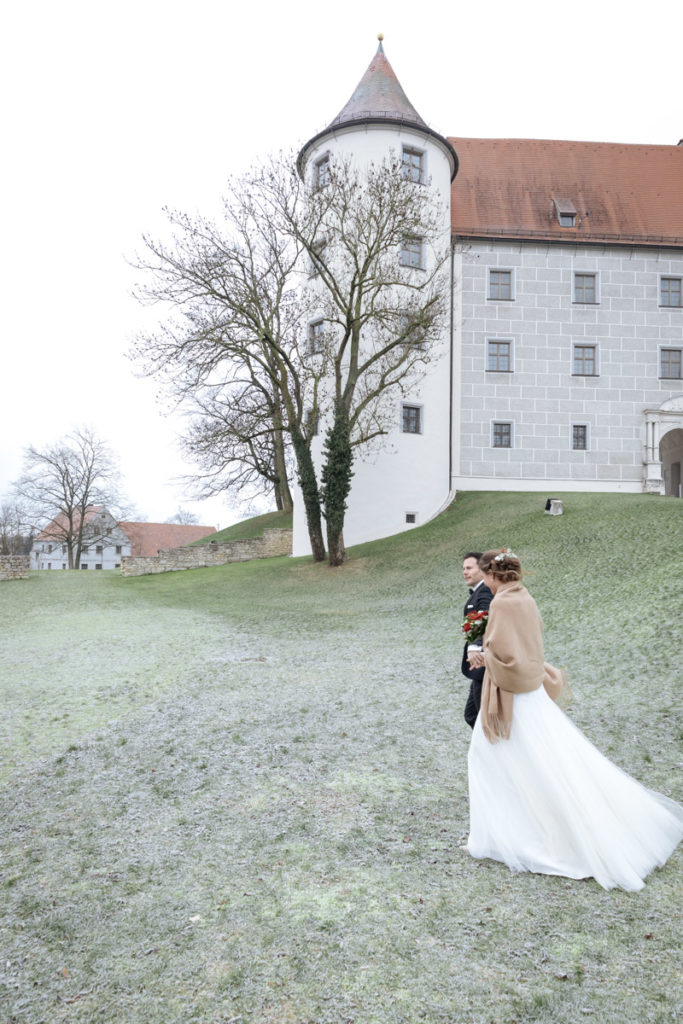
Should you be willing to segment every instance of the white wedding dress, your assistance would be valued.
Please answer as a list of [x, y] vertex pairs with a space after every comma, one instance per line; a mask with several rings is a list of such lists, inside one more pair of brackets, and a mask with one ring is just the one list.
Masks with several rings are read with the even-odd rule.
[[605, 758], [553, 702], [542, 687], [532, 692], [515, 695], [510, 738], [490, 744], [477, 718], [468, 755], [470, 807], [470, 832], [467, 847], [473, 857], [500, 860], [514, 870], [555, 874], [578, 879], [592, 876], [605, 888], [641, 889], [645, 878], [655, 867], [663, 865], [683, 836], [683, 807], [666, 797], [647, 789]]

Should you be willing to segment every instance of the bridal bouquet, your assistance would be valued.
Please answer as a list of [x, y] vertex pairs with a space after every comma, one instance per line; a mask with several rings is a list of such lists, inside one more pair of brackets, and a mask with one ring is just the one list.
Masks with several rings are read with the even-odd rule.
[[462, 631], [465, 637], [468, 642], [476, 642], [482, 638], [486, 629], [489, 613], [488, 609], [480, 611], [473, 611], [468, 613], [462, 625]]

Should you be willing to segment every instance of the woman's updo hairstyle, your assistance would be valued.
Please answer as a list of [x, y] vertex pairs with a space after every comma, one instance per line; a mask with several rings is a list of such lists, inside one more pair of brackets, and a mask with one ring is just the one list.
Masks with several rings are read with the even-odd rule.
[[521, 565], [517, 556], [506, 548], [487, 551], [481, 555], [478, 563], [482, 572], [493, 575], [496, 579], [502, 583], [518, 582], [522, 577]]

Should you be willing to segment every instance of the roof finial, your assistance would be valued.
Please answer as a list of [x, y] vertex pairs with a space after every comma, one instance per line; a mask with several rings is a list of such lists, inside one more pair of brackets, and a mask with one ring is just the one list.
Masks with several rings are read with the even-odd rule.
[[378, 52], [383, 52], [383, 48], [382, 43], [384, 37], [383, 33], [379, 32], [377, 37], [379, 41]]

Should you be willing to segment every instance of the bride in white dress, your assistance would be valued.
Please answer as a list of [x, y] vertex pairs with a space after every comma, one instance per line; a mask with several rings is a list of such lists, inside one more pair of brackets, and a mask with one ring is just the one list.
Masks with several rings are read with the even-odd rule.
[[542, 622], [535, 603], [521, 583], [521, 567], [517, 556], [505, 549], [486, 552], [478, 563], [494, 595], [481, 654], [471, 656], [473, 666], [486, 665], [481, 708], [473, 732], [468, 759], [470, 810], [470, 832], [466, 847], [472, 857], [500, 860], [512, 869], [581, 878], [593, 877], [605, 888], [641, 889], [645, 878], [655, 867], [663, 865], [683, 836], [683, 808], [673, 800], [647, 789], [605, 758], [554, 703], [563, 688], [562, 674], [543, 661]]

